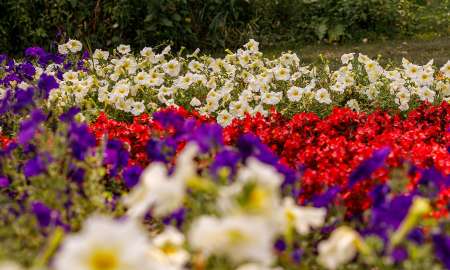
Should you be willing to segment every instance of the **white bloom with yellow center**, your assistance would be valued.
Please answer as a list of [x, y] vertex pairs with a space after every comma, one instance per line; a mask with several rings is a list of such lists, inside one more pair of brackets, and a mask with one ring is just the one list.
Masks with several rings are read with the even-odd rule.
[[96, 49], [94, 52], [93, 57], [94, 59], [99, 60], [104, 60], [104, 61], [108, 60], [109, 56], [109, 52], [108, 51], [104, 51], [99, 49]]
[[341, 56], [341, 60], [342, 64], [346, 64], [345, 65], [347, 64], [354, 59], [354, 54], [356, 53], [347, 53], [349, 54], [344, 54]]
[[291, 86], [287, 92], [287, 96], [290, 102], [296, 102], [300, 101], [301, 97], [302, 97], [302, 93], [300, 87], [294, 86]]
[[442, 66], [440, 70], [444, 75], [445, 76], [448, 78], [450, 78], [450, 60], [448, 60], [447, 63]]
[[67, 49], [71, 52], [74, 53], [78, 52], [82, 50], [82, 44], [81, 42], [77, 40], [69, 39], [69, 40], [66, 44]]
[[282, 222], [286, 229], [293, 228], [301, 235], [306, 235], [310, 233], [311, 229], [320, 228], [324, 223], [326, 215], [326, 208], [303, 207], [296, 205], [293, 199], [289, 197], [284, 199], [282, 209]]
[[281, 66], [279, 66], [275, 68], [273, 72], [276, 80], [285, 81], [289, 80], [290, 78], [290, 73], [289, 69]]
[[326, 89], [322, 88], [318, 90], [317, 90], [315, 94], [315, 99], [320, 103], [327, 104], [331, 104], [332, 100], [331, 100], [329, 92]]
[[223, 127], [225, 127], [232, 123], [233, 117], [227, 110], [223, 110], [218, 114], [217, 119], [217, 123]]
[[147, 234], [138, 225], [131, 220], [125, 221], [116, 221], [106, 217], [98, 216], [93, 216], [86, 221], [83, 228], [79, 233], [66, 237], [60, 249], [55, 258], [54, 265], [56, 270], [142, 270], [165, 269], [150, 260], [147, 252], [150, 246], [150, 244], [145, 236]]
[[214, 255], [225, 256], [235, 263], [250, 262], [254, 262], [269, 265], [274, 261], [273, 244], [276, 233], [271, 225], [267, 223], [264, 219], [247, 216], [230, 216], [219, 219], [211, 216], [203, 216], [194, 221], [189, 232], [188, 237], [190, 245], [196, 250], [200, 251], [206, 256]]
[[261, 98], [262, 102], [266, 104], [273, 105], [274, 105], [278, 104], [281, 100], [282, 96], [282, 92], [278, 92], [268, 91], [270, 92], [266, 92], [262, 93]]
[[182, 269], [185, 264], [187, 263], [190, 258], [190, 254], [183, 248], [185, 241], [184, 235], [175, 228], [170, 226], [165, 228], [163, 232], [154, 237], [152, 241], [152, 246], [150, 250], [150, 256], [161, 264], [169, 267], [173, 267], [176, 269]]
[[318, 258], [318, 262], [323, 266], [328, 269], [332, 270], [336, 269], [340, 266], [352, 260], [355, 256], [357, 252], [356, 245], [359, 237], [357, 233], [350, 228], [346, 227], [339, 227], [333, 231], [329, 239], [323, 241], [319, 243], [318, 248], [319, 255]]
[[129, 54], [131, 52], [131, 48], [130, 45], [126, 45], [122, 44], [117, 47], [117, 50], [120, 54], [125, 55]]
[[419, 97], [422, 101], [427, 101], [431, 103], [434, 101], [435, 95], [436, 93], [429, 88], [427, 87], [424, 87], [420, 88], [418, 93]]
[[173, 59], [171, 60], [162, 66], [165, 73], [172, 77], [175, 77], [179, 75], [181, 68], [181, 63], [175, 59]]

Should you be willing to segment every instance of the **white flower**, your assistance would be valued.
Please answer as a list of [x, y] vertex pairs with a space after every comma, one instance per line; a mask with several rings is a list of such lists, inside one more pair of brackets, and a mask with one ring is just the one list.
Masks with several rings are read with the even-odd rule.
[[147, 254], [150, 244], [144, 235], [147, 233], [131, 220], [125, 221], [116, 221], [106, 217], [98, 216], [93, 216], [86, 221], [83, 228], [79, 233], [66, 237], [60, 249], [55, 258], [54, 264], [56, 270], [140, 270], [164, 269], [159, 266], [148, 258]]
[[196, 107], [197, 107], [201, 105], [201, 101], [195, 97], [193, 98], [192, 99], [190, 103], [191, 106]]
[[167, 63], [163, 65], [163, 69], [165, 73], [172, 77], [177, 77], [180, 72], [181, 68], [181, 64], [175, 59], [173, 59]]
[[328, 269], [332, 270], [336, 269], [340, 266], [352, 260], [355, 256], [357, 252], [356, 247], [356, 243], [358, 240], [358, 234], [350, 228], [346, 227], [339, 227], [333, 231], [329, 239], [323, 241], [319, 243], [318, 248], [319, 255], [318, 258], [318, 262], [323, 266]]
[[236, 270], [281, 270], [284, 268], [278, 267], [274, 268], [259, 264], [252, 263], [249, 263], [242, 265], [237, 268]]
[[99, 49], [96, 49], [94, 52], [93, 57], [94, 59], [101, 60], [106, 60], [104, 61], [108, 60], [109, 56], [109, 52], [108, 51], [104, 51]]
[[448, 60], [446, 64], [443, 66], [442, 67], [440, 70], [447, 78], [450, 78], [450, 60]]
[[233, 119], [233, 117], [227, 110], [223, 110], [218, 114], [217, 119], [217, 123], [224, 127], [228, 126], [232, 121]]
[[145, 111], [145, 106], [143, 102], [144, 101], [135, 101], [134, 103], [133, 101], [131, 112], [133, 115], [137, 116], [141, 114]]
[[431, 103], [434, 101], [435, 95], [436, 93], [428, 88], [429, 87], [424, 87], [420, 88], [418, 93], [419, 97], [422, 101], [427, 101]]
[[323, 225], [326, 215], [326, 208], [303, 207], [296, 205], [293, 199], [288, 197], [283, 200], [282, 217], [284, 227], [289, 228], [293, 227], [299, 234], [304, 235], [308, 235], [312, 228], [318, 228]]
[[142, 173], [139, 184], [124, 198], [124, 202], [129, 208], [127, 214], [132, 217], [138, 218], [144, 216], [151, 207], [153, 209], [152, 213], [156, 216], [160, 217], [169, 214], [181, 206], [182, 204], [185, 192], [185, 187], [184, 182], [176, 178], [169, 179], [167, 169], [163, 163], [153, 162]]
[[287, 96], [290, 101], [293, 102], [297, 102], [301, 99], [302, 95], [300, 88], [301, 87], [293, 86], [287, 91]]
[[69, 40], [66, 44], [67, 49], [71, 52], [74, 53], [78, 52], [82, 50], [82, 44], [81, 42], [77, 40], [69, 39]]
[[58, 53], [63, 54], [61, 55], [65, 55], [69, 53], [69, 51], [67, 45], [68, 44], [62, 44], [58, 45]]
[[258, 52], [259, 50], [259, 43], [253, 39], [251, 39], [243, 46], [247, 49], [253, 52]]
[[118, 52], [123, 55], [128, 55], [126, 54], [130, 53], [131, 49], [130, 45], [126, 45], [122, 44], [118, 46], [117, 49]]
[[350, 53], [346, 54], [343, 54], [341, 57], [341, 62], [346, 65], [347, 64], [354, 59], [354, 53]]
[[78, 73], [70, 70], [71, 71], [68, 71], [63, 74], [63, 78], [65, 81], [76, 82], [78, 81]]
[[317, 90], [315, 94], [315, 98], [319, 103], [330, 104], [332, 101], [330, 97], [330, 95], [326, 89], [322, 88], [318, 90]]
[[129, 96], [128, 95], [130, 91], [130, 85], [126, 83], [117, 83], [114, 87], [112, 92], [112, 96], [113, 95], [123, 98], [127, 96]]
[[244, 216], [229, 216], [221, 219], [210, 216], [203, 216], [194, 221], [189, 232], [188, 237], [190, 245], [196, 250], [200, 251], [206, 256], [214, 255], [225, 256], [235, 263], [248, 262], [255, 262], [267, 265], [273, 262], [274, 257], [273, 250], [273, 245], [275, 234], [273, 227], [260, 218]]
[[266, 92], [262, 93], [261, 99], [263, 103], [271, 105], [275, 105], [279, 103], [281, 100], [282, 96], [282, 92], [275, 92], [269, 91], [271, 92]]
[[286, 81], [290, 79], [290, 74], [289, 69], [288, 69], [284, 67], [279, 66], [275, 68], [274, 73], [276, 80]]
[[169, 267], [174, 267], [180, 269], [187, 263], [190, 257], [189, 253], [183, 248], [185, 241], [184, 235], [175, 228], [169, 226], [165, 228], [163, 232], [157, 235], [152, 241], [152, 247], [150, 250], [150, 256], [154, 259], [160, 263]]
[[183, 203], [185, 192], [185, 184], [192, 176], [196, 175], [196, 170], [192, 160], [197, 152], [197, 146], [194, 144], [188, 144], [185, 148], [179, 155], [176, 161], [176, 166], [175, 171], [170, 177], [164, 163], [155, 162], [151, 163], [142, 173], [139, 184], [124, 198], [125, 205], [128, 206], [128, 215], [135, 218], [139, 218], [146, 214], [148, 210], [152, 209], [152, 214], [157, 217], [165, 216], [179, 208]]
[[14, 262], [10, 261], [0, 261], [0, 270], [22, 270], [23, 268], [18, 264]]
[[347, 101], [346, 106], [355, 111], [358, 112], [360, 111], [360, 108], [358, 103], [356, 99], [351, 99]]

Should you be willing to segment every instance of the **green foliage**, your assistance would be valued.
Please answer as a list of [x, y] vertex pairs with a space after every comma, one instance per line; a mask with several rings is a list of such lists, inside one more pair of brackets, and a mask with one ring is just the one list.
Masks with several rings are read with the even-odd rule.
[[22, 52], [24, 48], [38, 44], [54, 51], [58, 42], [64, 41], [69, 37], [78, 39], [92, 47], [111, 47], [121, 43], [130, 44], [134, 47], [152, 46], [171, 41], [175, 47], [185, 46], [192, 49], [199, 47], [211, 49], [227, 47], [234, 48], [243, 43], [251, 37], [260, 40], [265, 44], [274, 45], [281, 41], [289, 42], [323, 40], [331, 42], [375, 36], [389, 36], [433, 29], [440, 29], [448, 20], [443, 11], [439, 20], [430, 20], [430, 10], [444, 10], [448, 0], [430, 3], [430, 1], [406, 0], [235, 0], [94, 0], [90, 1], [70, 0], [2, 0], [0, 4], [0, 51], [16, 54]]

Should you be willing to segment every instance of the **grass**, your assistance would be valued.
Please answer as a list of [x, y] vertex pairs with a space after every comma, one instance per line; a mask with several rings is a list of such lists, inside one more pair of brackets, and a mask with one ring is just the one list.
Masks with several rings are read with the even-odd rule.
[[281, 52], [290, 50], [298, 54], [302, 62], [307, 64], [312, 63], [318, 60], [320, 55], [322, 55], [331, 62], [332, 65], [337, 65], [342, 54], [353, 52], [365, 54], [374, 59], [379, 58], [380, 63], [387, 63], [391, 61], [400, 64], [403, 57], [417, 64], [425, 64], [433, 58], [436, 65], [440, 66], [450, 60], [450, 35], [429, 40], [418, 40], [404, 39], [385, 41], [371, 41], [369, 40], [365, 43], [350, 43], [338, 45], [318, 43], [313, 45], [311, 44], [303, 46], [299, 45], [295, 45], [292, 47], [281, 47], [265, 50], [262, 48], [265, 55], [277, 57]]

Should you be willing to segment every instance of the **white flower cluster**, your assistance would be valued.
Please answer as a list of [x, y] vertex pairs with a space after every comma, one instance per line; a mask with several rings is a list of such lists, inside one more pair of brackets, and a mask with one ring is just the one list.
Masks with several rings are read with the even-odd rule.
[[[355, 110], [361, 110], [361, 102], [377, 104], [385, 98], [380, 96], [380, 92], [386, 91], [400, 110], [407, 110], [413, 99], [432, 102], [450, 99], [450, 60], [438, 72], [433, 68], [433, 60], [423, 66], [415, 65], [404, 59], [402, 67], [386, 70], [376, 61], [362, 54], [349, 53], [342, 56], [342, 66], [332, 73], [329, 67], [301, 66], [299, 57], [294, 53], [288, 52], [275, 59], [265, 58], [258, 48], [258, 42], [251, 40], [235, 53], [229, 52], [224, 58], [215, 58], [207, 56], [199, 56], [198, 51], [185, 57], [172, 55], [169, 45], [160, 54], [147, 47], [141, 50], [139, 55], [132, 55], [130, 46], [120, 45], [111, 56], [107, 51], [95, 50], [91, 59], [87, 60], [88, 71], [66, 71], [60, 84], [60, 89], [51, 93], [49, 105], [56, 104], [62, 106], [74, 103], [79, 106], [92, 99], [101, 110], [107, 107], [138, 115], [157, 104], [191, 106], [203, 114], [211, 114], [218, 117], [219, 124], [226, 126], [235, 118], [242, 118], [246, 113], [266, 115], [270, 107], [291, 108], [295, 111], [309, 111], [312, 107], [338, 105], [345, 101], [347, 106]], [[62, 53], [81, 50], [81, 45], [74, 40], [70, 40], [62, 46]]]

